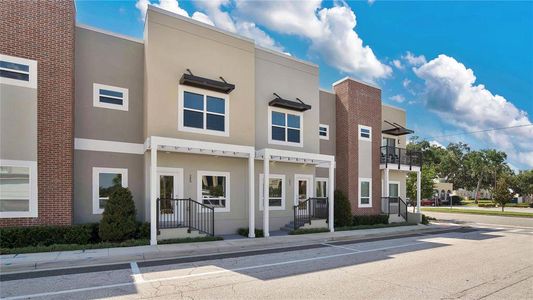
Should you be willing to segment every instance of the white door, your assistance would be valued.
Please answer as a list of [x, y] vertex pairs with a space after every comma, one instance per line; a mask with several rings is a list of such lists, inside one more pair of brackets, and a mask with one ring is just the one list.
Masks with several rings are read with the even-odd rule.
[[183, 213], [180, 208], [184, 205], [177, 204], [180, 203], [172, 200], [173, 199], [183, 199], [183, 169], [179, 168], [158, 168], [157, 194], [160, 201], [160, 207], [159, 216], [161, 221], [178, 221], [183, 219]]
[[313, 197], [312, 193], [313, 189], [312, 185], [313, 181], [313, 177], [312, 175], [308, 175], [296, 174], [295, 177], [294, 184], [295, 182], [294, 205], [298, 205], [300, 202], [304, 202], [306, 200], [311, 197]]

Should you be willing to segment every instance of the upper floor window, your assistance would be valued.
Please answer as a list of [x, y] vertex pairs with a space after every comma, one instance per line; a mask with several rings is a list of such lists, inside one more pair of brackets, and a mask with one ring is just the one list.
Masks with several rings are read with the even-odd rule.
[[360, 125], [358, 127], [359, 136], [359, 140], [362, 140], [371, 141], [372, 137], [372, 128], [368, 126]]
[[303, 146], [302, 126], [303, 124], [303, 114], [276, 108], [269, 107], [269, 143], [274, 144], [297, 146]]
[[182, 131], [218, 135], [229, 136], [229, 103], [228, 95], [224, 94], [200, 89], [187, 86], [180, 86], [179, 91], [179, 105], [178, 103], [179, 116], [178, 129]]
[[128, 111], [128, 89], [100, 84], [94, 83], [93, 86], [93, 106], [98, 107]]
[[329, 140], [329, 125], [321, 124], [319, 126], [319, 135], [320, 139]]
[[37, 162], [33, 161], [5, 160], [0, 160], [0, 218], [36, 217], [37, 217]]
[[5, 55], [0, 54], [0, 83], [20, 86], [33, 88], [37, 88], [37, 61], [33, 60], [16, 57]]

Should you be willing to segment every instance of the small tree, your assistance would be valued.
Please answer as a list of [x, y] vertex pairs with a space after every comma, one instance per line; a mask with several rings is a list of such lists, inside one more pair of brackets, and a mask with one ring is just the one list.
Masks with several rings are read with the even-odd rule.
[[351, 226], [352, 224], [351, 206], [346, 196], [340, 191], [336, 190], [334, 193], [334, 224], [336, 227]]
[[508, 179], [505, 177], [501, 177], [498, 181], [497, 179], [496, 185], [494, 189], [494, 202], [501, 206], [503, 213], [505, 205], [510, 202], [513, 198], [513, 193], [509, 188], [510, 185]]
[[99, 227], [99, 236], [104, 241], [123, 241], [131, 238], [134, 236], [136, 229], [136, 219], [135, 221], [136, 211], [132, 195], [129, 189], [118, 186], [114, 188], [105, 206], [103, 214]]

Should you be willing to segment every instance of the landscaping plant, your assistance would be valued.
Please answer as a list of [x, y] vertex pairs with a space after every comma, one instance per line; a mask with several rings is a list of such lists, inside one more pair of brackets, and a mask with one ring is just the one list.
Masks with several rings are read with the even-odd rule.
[[510, 186], [508, 178], [504, 177], [501, 177], [497, 182], [493, 193], [494, 197], [494, 202], [501, 206], [503, 212], [506, 204], [512, 201], [514, 193], [510, 190], [509, 186]]
[[351, 207], [350, 203], [345, 195], [341, 191], [337, 190], [334, 193], [334, 226], [337, 227], [352, 226], [352, 220]]
[[109, 241], [118, 242], [127, 240], [133, 238], [135, 234], [137, 225], [135, 218], [136, 216], [136, 210], [132, 195], [129, 189], [117, 186], [111, 194], [108, 201], [106, 202], [99, 228], [99, 236], [104, 241]]

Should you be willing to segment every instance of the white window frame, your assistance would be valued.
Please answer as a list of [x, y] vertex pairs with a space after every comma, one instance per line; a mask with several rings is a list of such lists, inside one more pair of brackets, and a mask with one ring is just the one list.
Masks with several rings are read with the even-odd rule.
[[[359, 140], [366, 141], [372, 141], [372, 127], [359, 124], [358, 127], [358, 132]], [[369, 137], [361, 137], [362, 129], [366, 129], [369, 130]]]
[[[361, 177], [359, 178], [358, 189], [358, 207], [363, 208], [371, 208], [372, 206], [372, 178], [365, 178]], [[362, 192], [361, 185], [362, 182], [368, 182], [369, 184], [369, 203], [367, 204], [362, 204], [361, 201], [362, 196], [361, 193]]]
[[0, 69], [7, 70], [13, 72], [27, 74], [29, 75], [29, 80], [27, 81], [16, 79], [0, 77], [0, 84], [6, 84], [37, 89], [37, 61], [35, 60], [28, 59], [1, 54], [0, 55], [0, 60], [7, 61], [14, 63], [21, 64], [29, 66], [29, 72], [22, 71], [5, 68]]
[[29, 189], [30, 187], [29, 196], [29, 210], [25, 212], [18, 211], [16, 212], [0, 212], [0, 218], [34, 218], [38, 217], [38, 189], [37, 166], [37, 161], [8, 160], [0, 159], [0, 166], [15, 167], [24, 167], [29, 168]]
[[[329, 125], [323, 124], [319, 124], [319, 138], [325, 140], [329, 140]], [[326, 136], [324, 136], [320, 135], [321, 131], [321, 128], [325, 128], [326, 130], [325, 129]]]
[[102, 173], [121, 174], [122, 183], [122, 187], [127, 188], [128, 186], [128, 169], [124, 168], [115, 168], [97, 167], [93, 167], [93, 179], [92, 177], [93, 183], [92, 195], [93, 201], [92, 199], [93, 214], [102, 214], [104, 210], [99, 207], [99, 199], [100, 201], [99, 192], [99, 175]]
[[[281, 202], [281, 206], [270, 206], [269, 204], [269, 211], [280, 210], [285, 210], [286, 202], [286, 182], [285, 180], [286, 176], [282, 174], [269, 174], [269, 179], [281, 179], [282, 181], [282, 189]], [[259, 176], [259, 210], [262, 211], [264, 210], [264, 175], [262, 172]]]
[[197, 202], [204, 204], [203, 200], [202, 191], [202, 176], [220, 176], [226, 178], [226, 198], [218, 198], [221, 199], [225, 199], [226, 203], [224, 208], [219, 207], [215, 207], [214, 210], [216, 212], [230, 212], [231, 210], [230, 206], [231, 202], [230, 191], [231, 182], [230, 177], [230, 172], [210, 171], [197, 171]]
[[[230, 133], [229, 123], [230, 117], [229, 102], [230, 98], [228, 94], [220, 93], [203, 89], [182, 85], [178, 85], [178, 129], [179, 131], [196, 133], [229, 137]], [[199, 110], [187, 108], [184, 108], [184, 93], [187, 92], [203, 95], [204, 106], [204, 110]], [[188, 127], [184, 125], [184, 110], [199, 112], [203, 113], [203, 128]], [[225, 109], [225, 114], [210, 112], [207, 111], [207, 96], [209, 96], [224, 99]], [[224, 131], [220, 131], [207, 129], [207, 114], [211, 114], [215, 115], [224, 116]]]
[[327, 198], [329, 194], [328, 192], [329, 188], [328, 184], [329, 182], [328, 178], [324, 177], [316, 177], [315, 180], [315, 189], [314, 194], [315, 192], [315, 197], [318, 197], [318, 195], [316, 195], [316, 187], [317, 187], [319, 182], [325, 182], [326, 186], [325, 193], [325, 197]]
[[[93, 106], [96, 107], [126, 111], [128, 111], [129, 107], [129, 92], [127, 88], [106, 85], [97, 83], [93, 83]], [[122, 93], [123, 97], [122, 98], [105, 95], [103, 96], [116, 99], [122, 99], [122, 105], [107, 103], [100, 102], [100, 89], [103, 89]]]
[[[269, 106], [268, 111], [268, 143], [270, 144], [290, 146], [303, 147], [303, 140], [304, 136], [303, 131], [304, 130], [303, 125], [303, 113], [290, 110], [272, 107]], [[284, 127], [286, 131], [285, 137], [286, 141], [272, 140], [272, 112], [277, 112], [285, 114], [285, 125]], [[288, 137], [287, 128], [292, 128], [289, 127], [287, 122], [288, 118], [287, 114], [291, 114], [294, 115], [299, 116], [300, 120], [300, 129], [299, 127], [300, 135], [300, 143], [291, 142], [287, 141]], [[273, 126], [280, 127], [282, 126], [275, 125]], [[296, 129], [295, 127], [291, 129]]]

